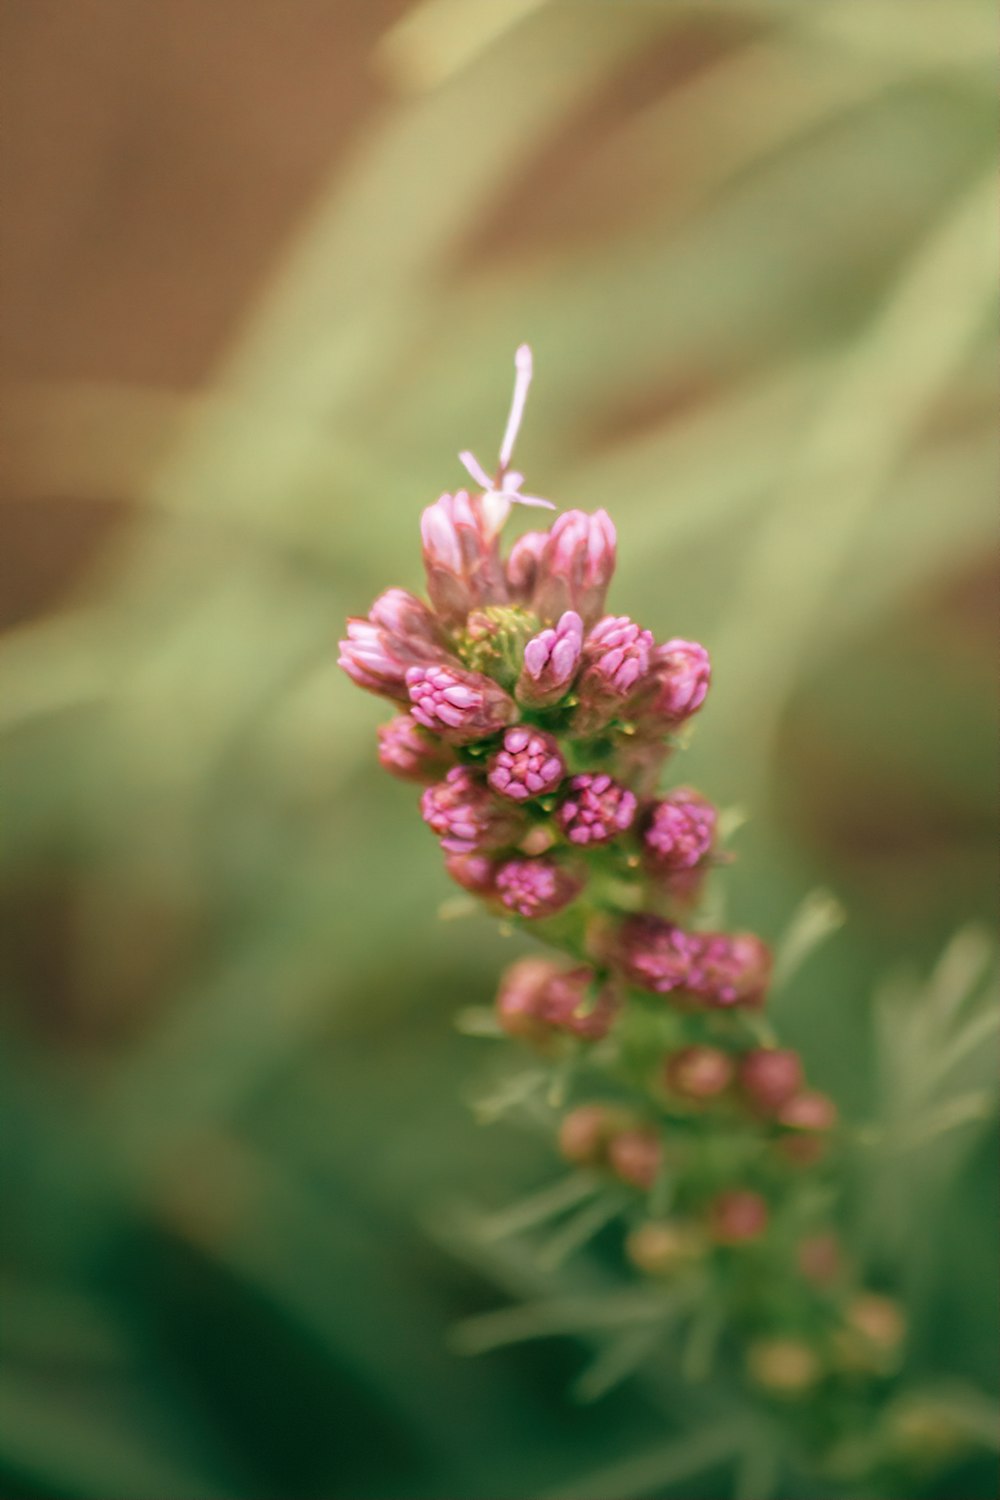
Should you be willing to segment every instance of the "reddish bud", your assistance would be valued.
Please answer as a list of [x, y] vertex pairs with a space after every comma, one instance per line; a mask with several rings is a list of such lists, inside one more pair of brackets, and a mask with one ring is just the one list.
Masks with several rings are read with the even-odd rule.
[[734, 1065], [728, 1054], [712, 1046], [692, 1045], [672, 1054], [664, 1065], [664, 1077], [669, 1089], [687, 1100], [700, 1101], [717, 1097], [729, 1087], [734, 1075]]
[[617, 1006], [617, 997], [609, 986], [600, 984], [594, 972], [585, 966], [567, 971], [551, 960], [531, 957], [517, 962], [505, 972], [497, 998], [497, 1011], [501, 1026], [511, 1034], [536, 1043], [544, 1042], [555, 1032], [564, 1031], [588, 1040], [597, 1040], [609, 1031]]
[[421, 814], [448, 853], [457, 854], [483, 853], [514, 843], [523, 829], [523, 818], [514, 807], [495, 798], [469, 766], [457, 766], [448, 772], [444, 780], [428, 787], [421, 798]]
[[516, 687], [516, 695], [521, 702], [536, 707], [551, 705], [566, 696], [573, 684], [581, 658], [583, 638], [583, 622], [575, 611], [567, 611], [559, 619], [555, 627], [544, 630], [527, 642], [524, 649], [523, 668]]
[[758, 1193], [750, 1190], [736, 1189], [719, 1194], [709, 1206], [709, 1223], [713, 1237], [719, 1243], [729, 1245], [744, 1244], [760, 1238], [768, 1228], [769, 1212], [766, 1200]]
[[652, 805], [645, 814], [642, 838], [648, 863], [655, 872], [674, 872], [691, 870], [706, 858], [710, 852], [715, 838], [717, 815], [715, 808], [696, 792], [685, 788], [676, 790]]
[[454, 666], [442, 665], [414, 666], [407, 670], [405, 679], [413, 717], [421, 724], [454, 744], [465, 744], [489, 737], [516, 719], [517, 711], [512, 699], [490, 677]]
[[636, 814], [637, 800], [634, 794], [604, 773], [584, 773], [569, 780], [565, 797], [557, 812], [557, 820], [568, 840], [579, 847], [609, 842], [630, 827]]
[[488, 764], [488, 783], [495, 792], [516, 801], [524, 801], [556, 791], [563, 779], [566, 769], [558, 743], [552, 736], [525, 726], [517, 726], [506, 730], [501, 749], [492, 756]]
[[740, 1066], [740, 1083], [743, 1094], [753, 1108], [765, 1115], [775, 1114], [797, 1094], [803, 1084], [803, 1070], [798, 1054], [791, 1050], [761, 1048], [752, 1050], [745, 1055]]
[[496, 887], [502, 903], [522, 918], [535, 919], [554, 915], [574, 900], [583, 888], [584, 882], [577, 874], [555, 860], [542, 856], [535, 858], [518, 858], [507, 861], [497, 873]]
[[507, 588], [498, 545], [498, 521], [502, 523], [503, 515], [483, 496], [471, 496], [463, 490], [453, 494], [445, 494], [423, 512], [421, 523], [424, 561], [430, 598], [440, 617], [451, 624], [462, 620], [477, 606], [506, 603]]
[[695, 950], [694, 935], [685, 932], [674, 924], [649, 914], [642, 914], [626, 919], [619, 929], [614, 949], [614, 957], [628, 979], [641, 988], [662, 994], [686, 988], [689, 981], [692, 957]]
[[417, 724], [409, 714], [401, 715], [378, 727], [378, 759], [383, 768], [400, 779], [425, 783], [438, 779], [454, 762], [454, 755], [448, 746]]
[[548, 543], [540, 557], [532, 606], [543, 620], [556, 620], [569, 609], [578, 613], [587, 626], [600, 616], [616, 562], [616, 533], [609, 516], [602, 509], [592, 515], [570, 510], [558, 516], [548, 535]]
[[609, 1164], [620, 1179], [634, 1186], [647, 1191], [652, 1188], [658, 1176], [663, 1158], [663, 1148], [658, 1134], [650, 1128], [633, 1128], [620, 1131], [613, 1137], [608, 1149]]

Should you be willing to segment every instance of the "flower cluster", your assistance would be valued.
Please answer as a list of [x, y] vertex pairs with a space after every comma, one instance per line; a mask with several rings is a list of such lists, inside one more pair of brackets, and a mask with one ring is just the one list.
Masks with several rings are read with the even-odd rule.
[[[711, 931], [696, 918], [705, 877], [722, 856], [716, 808], [690, 786], [658, 791], [660, 773], [707, 694], [712, 668], [704, 646], [678, 637], [658, 645], [648, 628], [605, 609], [616, 560], [615, 526], [604, 510], [562, 512], [547, 530], [527, 531], [504, 554], [500, 539], [513, 504], [548, 505], [521, 492], [522, 477], [509, 466], [531, 374], [530, 354], [518, 350], [515, 396], [495, 475], [489, 477], [470, 453], [461, 459], [483, 489], [443, 495], [422, 514], [421, 533], [429, 603], [395, 588], [378, 598], [366, 618], [349, 620], [339, 663], [358, 685], [395, 702], [398, 715], [379, 731], [379, 759], [391, 774], [423, 784], [421, 815], [441, 845], [449, 875], [507, 921], [523, 924], [567, 959], [523, 958], [505, 973], [496, 1002], [500, 1028], [544, 1054], [566, 1056], [577, 1049], [599, 1056], [613, 1095], [629, 1091], [629, 1106], [601, 1099], [576, 1105], [561, 1121], [560, 1148], [569, 1161], [612, 1174], [648, 1201], [627, 1245], [634, 1266], [653, 1276], [673, 1275], [712, 1254], [732, 1255], [769, 1241], [794, 1175], [824, 1161], [838, 1116], [830, 1099], [808, 1087], [798, 1055], [775, 1044], [761, 1017], [773, 968], [769, 949], [754, 933]], [[750, 1367], [759, 1385], [815, 1384], [823, 1364], [779, 1327], [761, 1330]], [[842, 1276], [828, 1235], [799, 1242], [795, 1273], [817, 1288]], [[668, 1214], [656, 1194], [670, 1183]]]

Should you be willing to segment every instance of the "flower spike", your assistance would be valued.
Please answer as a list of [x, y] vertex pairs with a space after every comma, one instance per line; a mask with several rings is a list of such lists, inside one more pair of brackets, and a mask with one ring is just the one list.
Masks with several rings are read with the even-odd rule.
[[604, 608], [618, 553], [615, 527], [608, 513], [570, 510], [503, 550], [501, 532], [512, 504], [550, 505], [521, 491], [523, 476], [510, 466], [532, 378], [531, 351], [518, 348], [513, 397], [493, 477], [469, 451], [459, 457], [481, 492], [444, 493], [420, 518], [429, 603], [392, 588], [347, 627], [339, 664], [358, 685], [393, 702], [396, 716], [379, 730], [379, 760], [391, 775], [421, 786], [420, 809], [452, 880], [493, 915], [556, 952], [519, 958], [502, 977], [495, 1001], [495, 1027], [557, 1070], [548, 1099], [561, 1099], [569, 1075], [592, 1082], [597, 1098], [574, 1098], [552, 1130], [564, 1159], [586, 1169], [583, 1186], [628, 1213], [623, 1262], [626, 1274], [667, 1282], [726, 1326], [727, 1343], [744, 1345], [738, 1366], [756, 1389], [785, 1402], [805, 1394], [851, 1409], [858, 1379], [890, 1372], [906, 1324], [895, 1302], [861, 1291], [839, 1252], [809, 1175], [835, 1165], [839, 1131], [836, 1104], [810, 1086], [800, 1055], [782, 1046], [762, 1015], [772, 974], [771, 950], [751, 931], [715, 931], [701, 893], [715, 866], [727, 863], [715, 807], [690, 785], [659, 786], [659, 775], [706, 698], [712, 667], [704, 646], [675, 636], [658, 645], [649, 630]]

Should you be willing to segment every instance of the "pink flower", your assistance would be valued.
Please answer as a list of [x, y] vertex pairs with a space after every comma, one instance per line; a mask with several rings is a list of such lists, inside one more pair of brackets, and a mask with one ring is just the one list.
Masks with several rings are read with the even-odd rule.
[[512, 699], [490, 677], [458, 667], [442, 664], [423, 667], [412, 667], [406, 673], [406, 686], [412, 706], [412, 715], [419, 723], [455, 744], [466, 744], [489, 737], [516, 719], [517, 709]]
[[409, 714], [403, 714], [378, 727], [378, 759], [383, 768], [401, 779], [426, 783], [436, 780], [454, 763], [454, 755], [448, 746], [417, 724]]
[[407, 698], [406, 673], [411, 665], [445, 662], [447, 657], [435, 618], [421, 600], [400, 589], [390, 589], [376, 599], [367, 618], [350, 617], [347, 622], [347, 637], [339, 642], [340, 654], [338, 663], [355, 683], [368, 691], [405, 702]]
[[421, 800], [421, 814], [447, 852], [457, 854], [481, 853], [514, 843], [523, 830], [523, 819], [511, 805], [495, 799], [469, 766], [456, 766], [439, 782], [427, 788]]
[[700, 708], [707, 694], [711, 675], [710, 659], [706, 650], [700, 644], [679, 639], [673, 639], [653, 650], [648, 679], [639, 686], [634, 710], [637, 718], [666, 727], [677, 727]]
[[714, 840], [717, 820], [716, 809], [696, 792], [687, 788], [676, 790], [652, 805], [645, 816], [642, 842], [650, 864], [657, 871], [677, 871], [693, 869], [709, 854]]
[[626, 700], [648, 672], [653, 641], [652, 633], [641, 628], [628, 618], [607, 616], [596, 625], [586, 640], [583, 650], [583, 669], [577, 685], [579, 707], [574, 717], [574, 728], [580, 733], [591, 734], [604, 727], [616, 716]]
[[769, 1211], [767, 1202], [760, 1194], [749, 1190], [736, 1189], [720, 1193], [709, 1206], [709, 1222], [714, 1239], [719, 1243], [729, 1245], [743, 1244], [759, 1238], [766, 1231], [769, 1220]]
[[509, 554], [506, 566], [506, 575], [509, 595], [512, 600], [524, 604], [532, 600], [537, 583], [541, 561], [549, 542], [548, 532], [526, 532], [514, 542]]
[[497, 1011], [501, 1026], [511, 1034], [533, 1042], [544, 1042], [554, 1032], [567, 1032], [589, 1040], [600, 1039], [610, 1029], [618, 1004], [617, 996], [609, 985], [602, 984], [593, 970], [583, 967], [566, 970], [553, 960], [530, 956], [512, 965], [503, 976], [497, 998]]
[[455, 882], [471, 893], [483, 896], [494, 895], [497, 862], [486, 854], [472, 853], [448, 853], [444, 862], [447, 873]]
[[754, 1007], [762, 1004], [770, 978], [772, 959], [769, 949], [756, 935], [749, 933], [725, 934], [691, 933], [691, 963], [686, 985], [690, 994], [709, 1006], [723, 1008], [739, 1006]]
[[647, 1126], [623, 1129], [614, 1135], [608, 1146], [609, 1165], [620, 1179], [644, 1191], [650, 1190], [654, 1185], [659, 1174], [663, 1158], [662, 1143], [656, 1131]]
[[547, 706], [557, 702], [566, 695], [572, 686], [581, 658], [583, 638], [583, 623], [576, 611], [565, 611], [554, 628], [547, 628], [527, 642], [524, 650], [523, 669], [516, 688], [518, 700], [535, 707]]
[[626, 977], [638, 987], [662, 994], [684, 989], [688, 986], [693, 956], [696, 949], [694, 935], [685, 932], [674, 924], [649, 914], [642, 914], [626, 919], [618, 933], [615, 957]]
[[560, 785], [565, 773], [565, 765], [557, 742], [552, 736], [525, 726], [517, 726], [506, 730], [501, 749], [492, 756], [488, 764], [488, 782], [495, 792], [520, 802], [552, 792]]
[[601, 510], [591, 515], [578, 511], [566, 511], [555, 520], [548, 536], [548, 543], [540, 560], [533, 602], [534, 611], [545, 621], [553, 621], [569, 609], [581, 615], [585, 626], [599, 619], [616, 562], [616, 536], [613, 524], [605, 511]]
[[431, 601], [442, 619], [450, 623], [462, 621], [474, 607], [507, 602], [507, 587], [499, 550], [499, 527], [481, 497], [472, 497], [464, 490], [453, 495], [445, 494], [423, 512], [421, 519], [423, 555]]
[[634, 794], [604, 773], [581, 773], [569, 781], [566, 795], [556, 814], [558, 822], [569, 841], [579, 846], [609, 842], [630, 827], [637, 811], [637, 800]]
[[800, 1059], [794, 1051], [775, 1048], [760, 1048], [749, 1051], [741, 1062], [739, 1076], [740, 1086], [749, 1103], [762, 1114], [769, 1115], [777, 1113], [799, 1092], [803, 1083], [803, 1071]]
[[497, 873], [496, 888], [502, 903], [521, 917], [531, 919], [548, 917], [560, 911], [582, 891], [584, 882], [566, 867], [545, 856], [534, 858], [518, 858], [507, 861]]
[[797, 1093], [781, 1107], [778, 1117], [780, 1123], [790, 1128], [813, 1132], [823, 1132], [831, 1130], [837, 1124], [838, 1114], [836, 1106], [830, 1098], [818, 1091], [809, 1090]]
[[553, 503], [538, 496], [525, 495], [520, 491], [525, 477], [510, 467], [513, 451], [522, 420], [533, 372], [532, 349], [525, 343], [515, 351], [515, 385], [507, 424], [500, 448], [497, 471], [493, 477], [488, 475], [473, 453], [467, 450], [459, 454], [460, 461], [472, 478], [481, 484], [484, 492], [483, 499], [498, 519], [498, 527], [503, 525], [512, 503], [555, 510]]
[[692, 1045], [669, 1055], [664, 1068], [664, 1077], [668, 1086], [681, 1097], [697, 1101], [713, 1098], [724, 1092], [733, 1080], [735, 1070], [731, 1057], [719, 1048], [703, 1045]]

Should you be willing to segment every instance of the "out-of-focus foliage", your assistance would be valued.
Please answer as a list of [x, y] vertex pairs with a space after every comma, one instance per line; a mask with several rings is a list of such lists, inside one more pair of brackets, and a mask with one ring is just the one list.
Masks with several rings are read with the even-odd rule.
[[[848, 920], [784, 989], [773, 1018], [859, 1130], [856, 1230], [878, 1273], [907, 1288], [914, 1387], [945, 1388], [974, 1429], [995, 1386], [994, 1192], [984, 1130], [996, 1112], [993, 1076], [980, 1070], [993, 985], [978, 936], [956, 938], [930, 987], [876, 989], [901, 966], [926, 972], [959, 926], [989, 919], [994, 797], [982, 554], [993, 534], [994, 117], [991, 8], [977, 0], [691, 0], [430, 0], [409, 12], [371, 60], [394, 84], [247, 319], [210, 393], [167, 424], [175, 438], [135, 520], [71, 606], [0, 641], [2, 872], [9, 922], [2, 1088], [4, 1188], [0, 1489], [23, 1500], [305, 1500], [708, 1497], [803, 1499], [771, 1462], [767, 1422], [734, 1407], [724, 1380], [689, 1387], [668, 1357], [619, 1383], [633, 1353], [584, 1325], [611, 1273], [597, 1244], [553, 1272], [521, 1240], [472, 1234], [462, 1198], [495, 1210], [554, 1176], [541, 1137], [477, 1123], [466, 1096], [483, 1092], [480, 1046], [450, 1028], [455, 1009], [485, 1002], [510, 947], [481, 920], [437, 922], [447, 889], [411, 796], [371, 765], [377, 707], [336, 674], [333, 646], [341, 622], [389, 582], [418, 585], [418, 508], [461, 479], [456, 449], [493, 450], [515, 343], [531, 341], [539, 375], [519, 453], [532, 487], [566, 505], [607, 505], [619, 525], [621, 565], [611, 601], [657, 631], [705, 640], [716, 661], [715, 687], [682, 774], [750, 815], [726, 889], [731, 919], [776, 937], [817, 882], [834, 887]], [[55, 394], [51, 470], [120, 472], [134, 434], [169, 401], [153, 392], [72, 386]], [[560, 1298], [547, 1330], [572, 1335], [466, 1359], [445, 1341], [452, 1323], [495, 1308], [498, 1284], [516, 1301]], [[993, 1465], [975, 1449], [924, 1492], [972, 1500], [995, 1493]]]

